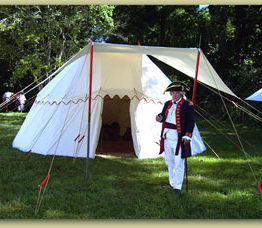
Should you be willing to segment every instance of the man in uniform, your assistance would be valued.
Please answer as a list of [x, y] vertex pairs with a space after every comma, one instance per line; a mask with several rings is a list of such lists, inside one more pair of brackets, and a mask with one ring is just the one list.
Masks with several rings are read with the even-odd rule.
[[160, 153], [165, 152], [165, 161], [168, 167], [169, 181], [170, 186], [174, 189], [174, 193], [177, 194], [181, 192], [184, 177], [185, 163], [185, 157], [183, 144], [190, 147], [190, 143], [195, 123], [194, 114], [194, 110], [192, 102], [185, 100], [183, 96], [185, 95], [186, 90], [189, 90], [185, 84], [181, 82], [173, 82], [166, 88], [165, 92], [170, 92], [172, 99], [166, 102], [161, 113], [156, 116], [156, 121], [161, 122], [162, 126], [160, 148]]

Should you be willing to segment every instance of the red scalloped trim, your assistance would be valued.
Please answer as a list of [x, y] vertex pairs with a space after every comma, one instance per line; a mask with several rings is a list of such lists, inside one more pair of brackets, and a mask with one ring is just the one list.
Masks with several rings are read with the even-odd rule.
[[[62, 102], [65, 105], [67, 105], [71, 103], [78, 104], [76, 103], [83, 101], [81, 102], [86, 102], [88, 99], [88, 97], [87, 97], [84, 99], [81, 98], [76, 101], [72, 100], [67, 101], [69, 102], [61, 101], [60, 102], [54, 101], [53, 102], [47, 101], [37, 101], [36, 99], [34, 103], [39, 104], [43, 104], [43, 105], [47, 104], [52, 105], [60, 105]], [[144, 97], [140, 98], [139, 97], [135, 95], [131, 98], [130, 98], [126, 95], [130, 100], [133, 100], [135, 98], [140, 101], [143, 100], [148, 103], [151, 102], [155, 103], [156, 104], [162, 104], [160, 105], [164, 104], [160, 101], [155, 100], [151, 98], [152, 99], [148, 99]], [[98, 99], [96, 98], [99, 97], [103, 99], [107, 96], [109, 96], [111, 98], [117, 96], [121, 99], [119, 95], [114, 95], [116, 96], [111, 97], [107, 94], [105, 96], [97, 95], [96, 94], [95, 98], [92, 98], [92, 100]], [[122, 99], [124, 97], [123, 95]]]

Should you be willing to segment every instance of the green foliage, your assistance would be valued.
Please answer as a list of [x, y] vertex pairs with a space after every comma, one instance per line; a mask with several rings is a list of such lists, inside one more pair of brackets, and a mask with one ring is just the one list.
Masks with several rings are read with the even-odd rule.
[[[261, 165], [261, 137], [253, 138], [254, 134], [261, 135], [261, 128], [257, 127], [250, 128], [242, 125], [237, 126], [244, 140], [248, 139], [252, 146], [246, 148], [246, 152], [252, 157], [248, 160], [232, 143], [216, 132], [210, 133], [209, 125], [201, 120], [197, 120], [198, 126], [203, 137], [220, 157], [219, 160], [209, 148], [202, 154], [188, 158], [189, 192], [185, 191], [185, 184], [181, 196], [174, 196], [171, 189], [162, 188], [168, 181], [166, 165], [163, 159], [139, 159], [131, 157], [100, 156], [89, 160], [89, 180], [86, 184], [85, 173], [86, 159], [77, 159], [75, 163], [68, 157], [55, 157], [46, 191], [42, 201], [38, 215], [34, 215], [35, 208], [39, 192], [38, 186], [46, 176], [53, 156], [43, 156], [32, 153], [24, 158], [24, 153], [11, 147], [11, 143], [14, 137], [26, 116], [26, 113], [0, 114], [0, 161], [0, 219], [7, 219], [262, 219], [262, 205], [256, 191], [256, 186], [253, 175], [249, 167], [248, 161], [253, 168], [257, 179], [261, 181], [262, 170]], [[235, 137], [231, 130], [228, 133]]]
[[[255, 71], [261, 71], [261, 55], [258, 51], [262, 45], [261, 38], [261, 6], [210, 6], [209, 10], [212, 20], [211, 27], [212, 25], [212, 40], [208, 41], [213, 48], [211, 54], [207, 49], [206, 51], [209, 55], [211, 62], [221, 77], [230, 88], [234, 88], [233, 91], [243, 97], [247, 94], [243, 94], [243, 85], [245, 85], [245, 90], [251, 93], [261, 88], [261, 80], [254, 76]], [[256, 85], [250, 82], [256, 82]]]
[[[262, 42], [262, 5], [211, 5], [201, 9], [196, 5], [120, 5], [112, 6], [108, 5], [64, 6], [47, 5], [43, 6], [32, 5], [28, 6], [19, 6], [0, 6], [0, 92], [2, 93], [7, 90], [17, 91], [34, 81], [38, 82], [41, 77], [45, 77], [60, 66], [71, 56], [87, 44], [89, 38], [95, 41], [104, 41], [113, 43], [136, 44], [140, 41], [141, 45], [175, 47], [200, 47], [218, 74], [230, 89], [241, 98], [245, 98], [262, 87], [261, 73], [262, 69], [262, 56], [261, 52]], [[220, 103], [220, 97], [213, 94], [203, 86], [198, 84], [196, 97], [199, 105], [204, 104], [206, 110], [217, 110], [216, 104]], [[178, 79], [186, 82], [192, 87], [193, 81], [180, 72], [152, 58], [153, 60], [170, 79]], [[224, 113], [216, 113], [220, 116]]]
[[0, 6], [0, 16], [1, 44], [0, 51], [1, 55], [0, 60], [2, 63], [8, 59], [9, 67], [12, 71], [7, 80], [9, 89], [16, 90], [20, 89], [34, 81], [39, 81], [40, 77], [47, 76], [53, 70], [61, 65], [70, 57], [87, 43], [89, 39], [97, 40], [104, 39], [110, 34], [114, 27], [114, 23], [112, 17], [114, 6], [101, 5], [79, 6]]
[[[244, 98], [251, 94], [262, 87], [262, 81], [257, 72], [261, 72], [261, 63], [262, 59], [260, 50], [262, 45], [261, 32], [262, 28], [261, 19], [261, 6], [247, 6], [232, 5], [228, 6], [214, 5], [209, 6], [200, 10], [197, 6], [166, 6], [116, 6], [114, 13], [115, 24], [119, 25], [114, 36], [110, 37], [109, 41], [113, 42], [135, 44], [140, 41], [141, 45], [152, 45], [178, 47], [199, 47], [200, 37], [201, 35], [201, 41], [200, 46], [203, 51], [222, 79], [239, 97]], [[215, 109], [212, 105], [216, 103], [220, 98], [211, 94], [200, 86], [197, 92], [200, 101], [205, 100], [208, 95], [209, 101], [207, 105], [207, 109]], [[165, 65], [155, 61], [171, 80], [176, 75], [181, 78], [181, 74]]]
[[183, 47], [195, 47], [199, 41], [199, 34], [198, 30], [200, 17], [202, 19], [203, 13], [199, 15], [198, 6], [161, 6], [116, 6], [113, 17], [118, 27], [114, 36], [111, 36], [109, 40], [111, 42], [137, 44], [138, 39], [142, 45], [153, 45]]

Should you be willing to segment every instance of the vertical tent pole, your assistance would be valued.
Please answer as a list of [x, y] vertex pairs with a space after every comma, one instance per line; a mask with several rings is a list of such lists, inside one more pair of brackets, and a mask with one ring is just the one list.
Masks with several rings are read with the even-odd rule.
[[87, 144], [87, 150], [86, 167], [86, 179], [88, 182], [89, 176], [88, 167], [89, 163], [90, 145], [90, 133], [91, 115], [91, 105], [92, 87], [92, 74], [93, 56], [93, 45], [91, 41], [90, 54], [90, 67], [89, 84], [89, 89], [88, 112], [88, 127]]
[[186, 181], [186, 190], [188, 193], [188, 174], [187, 169], [188, 171], [187, 166], [187, 158], [185, 158], [185, 167]]
[[193, 92], [192, 101], [194, 105], [195, 103], [195, 96], [196, 90], [197, 80], [199, 65], [200, 54], [200, 50], [198, 48], [197, 56], [197, 60], [195, 74], [194, 85]]
[[[193, 104], [195, 104], [195, 95], [196, 91], [197, 79], [199, 64], [200, 55], [200, 51], [198, 48], [197, 56], [197, 60], [195, 73], [194, 86], [193, 92], [192, 99]], [[187, 158], [185, 158], [185, 164], [186, 180], [186, 189], [188, 193], [188, 175], [187, 162]]]

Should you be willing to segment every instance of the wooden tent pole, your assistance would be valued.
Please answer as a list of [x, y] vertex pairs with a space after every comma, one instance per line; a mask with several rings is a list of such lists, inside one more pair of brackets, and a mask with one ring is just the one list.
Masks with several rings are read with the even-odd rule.
[[194, 85], [193, 92], [192, 101], [194, 105], [195, 103], [195, 98], [196, 90], [197, 80], [199, 65], [200, 53], [200, 49], [198, 49], [197, 56], [197, 60], [195, 74]]
[[[200, 49], [198, 49], [197, 56], [196, 68], [195, 72], [194, 87], [193, 91], [192, 100], [193, 104], [195, 104], [195, 97], [196, 89], [197, 81], [198, 71], [199, 65], [200, 53]], [[188, 193], [188, 173], [187, 158], [185, 158], [185, 166], [186, 182], [186, 189]]]
[[91, 42], [90, 53], [90, 66], [89, 83], [89, 91], [88, 108], [88, 126], [87, 143], [87, 150], [86, 167], [86, 178], [87, 182], [89, 178], [88, 166], [89, 168], [89, 164], [90, 146], [90, 133], [91, 115], [91, 107], [92, 85], [92, 77], [93, 59], [93, 45], [91, 41], [90, 40], [89, 43]]

